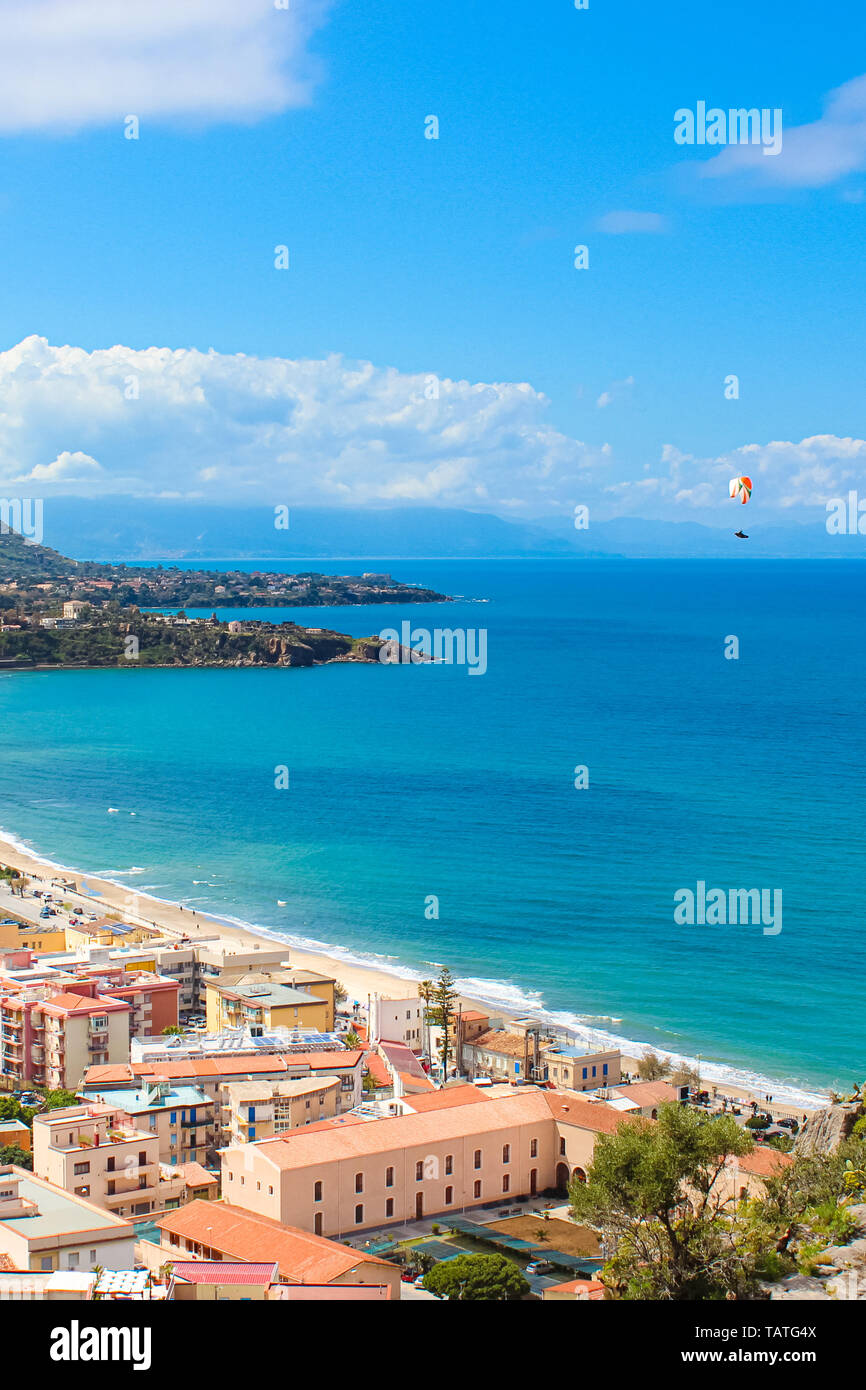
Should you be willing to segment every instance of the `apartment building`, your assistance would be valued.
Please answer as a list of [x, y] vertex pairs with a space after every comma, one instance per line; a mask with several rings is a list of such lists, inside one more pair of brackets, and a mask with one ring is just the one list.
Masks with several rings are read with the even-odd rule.
[[139, 1217], [183, 1200], [185, 1183], [182, 1176], [165, 1177], [160, 1167], [159, 1142], [156, 1135], [136, 1128], [126, 1112], [101, 1103], [91, 1103], [52, 1111], [34, 1116], [33, 1137], [33, 1170], [36, 1176], [74, 1196], [82, 1198], [121, 1217]]
[[99, 1102], [125, 1112], [137, 1129], [157, 1137], [160, 1162], [171, 1166], [207, 1162], [215, 1152], [219, 1136], [219, 1111], [214, 1101], [201, 1087], [157, 1079], [147, 1081], [135, 1088], [104, 1086], [85, 1086], [78, 1093], [86, 1103]]
[[591, 1104], [575, 1094], [522, 1087], [507, 1095], [489, 1098], [475, 1087], [452, 1087], [427, 1097], [412, 1098], [416, 1112], [380, 1118], [357, 1115], [288, 1132], [279, 1138], [229, 1147], [222, 1152], [222, 1189], [226, 1202], [321, 1235], [339, 1236], [392, 1222], [400, 1223], [534, 1194], [557, 1186], [564, 1192], [572, 1176], [586, 1173], [599, 1132], [614, 1132], [623, 1117], [603, 1105]]
[[621, 1052], [617, 1049], [613, 1049], [588, 1053], [585, 1048], [554, 1045], [546, 1049], [543, 1054], [548, 1079], [561, 1088], [579, 1091], [591, 1091], [599, 1087], [618, 1085], [621, 1079]]
[[417, 1053], [423, 1051], [426, 1046], [424, 1015], [425, 1005], [419, 997], [392, 998], [376, 993], [370, 997], [368, 1028], [370, 1042], [374, 1046], [381, 1041], [401, 1044]]
[[125, 1061], [129, 1055], [131, 1005], [123, 1001], [78, 993], [58, 992], [54, 986], [42, 986], [26, 989], [0, 982], [0, 1072], [7, 1086], [18, 1087], [26, 1081], [52, 1088], [76, 1089], [89, 1066]]
[[290, 972], [286, 969], [250, 972], [226, 981], [206, 982], [206, 1014], [208, 1031], [214, 1033], [233, 1028], [261, 1028], [314, 1029], [328, 1033], [334, 1026], [334, 981], [320, 977], [298, 981], [298, 973], [310, 976], [311, 972]]
[[145, 1062], [125, 1062], [121, 1065], [95, 1066], [88, 1069], [81, 1090], [86, 1096], [105, 1087], [132, 1089], [157, 1080], [199, 1088], [213, 1102], [222, 1103], [222, 1087], [233, 1082], [268, 1080], [274, 1081], [338, 1075], [340, 1082], [340, 1113], [353, 1108], [363, 1100], [363, 1051], [340, 1048], [335, 1050], [302, 1052], [284, 1055], [254, 1054], [226, 1054], [218, 1056], [163, 1059]]
[[47, 1272], [60, 1269], [90, 1271], [97, 1265], [109, 1269], [130, 1269], [135, 1261], [135, 1230], [130, 1222], [84, 1198], [68, 1193], [23, 1169], [9, 1165], [0, 1167], [0, 1254], [7, 1256], [15, 1269]]
[[341, 1080], [336, 1074], [277, 1081], [266, 1080], [229, 1083], [221, 1088], [222, 1103], [221, 1122], [224, 1143], [246, 1143], [273, 1137], [291, 1129], [304, 1126], [341, 1113]]

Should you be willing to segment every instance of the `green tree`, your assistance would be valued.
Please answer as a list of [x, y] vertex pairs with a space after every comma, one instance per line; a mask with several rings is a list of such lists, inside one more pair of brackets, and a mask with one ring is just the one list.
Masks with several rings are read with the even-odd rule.
[[50, 1110], [74, 1106], [79, 1103], [76, 1094], [72, 1091], [61, 1089], [50, 1089], [43, 1092], [43, 1102], [46, 1109]]
[[670, 1058], [661, 1058], [650, 1050], [638, 1061], [638, 1074], [643, 1081], [652, 1081], [663, 1080], [669, 1075], [671, 1068]]
[[604, 1280], [619, 1297], [630, 1299], [669, 1300], [709, 1300], [742, 1295], [754, 1287], [758, 1271], [757, 1252], [750, 1248], [724, 1172], [727, 1160], [752, 1151], [752, 1141], [731, 1116], [708, 1116], [672, 1102], [660, 1108], [658, 1121], [632, 1118], [621, 1123], [614, 1134], [599, 1135], [586, 1184], [573, 1182], [570, 1192], [572, 1216], [601, 1230], [608, 1248], [614, 1251], [604, 1270]]
[[32, 1154], [16, 1145], [12, 1144], [0, 1147], [0, 1165], [13, 1164], [32, 1171]]
[[433, 1013], [436, 1022], [441, 1028], [439, 1049], [443, 1075], [447, 1075], [447, 1069], [451, 1051], [451, 1042], [449, 1034], [449, 1027], [454, 1015], [454, 1009], [457, 999], [457, 994], [453, 987], [454, 982], [451, 972], [447, 967], [443, 967], [435, 985], [433, 997], [434, 1004]]
[[348, 991], [341, 981], [335, 981], [334, 992], [335, 1002], [338, 1004], [343, 1003], [348, 997]]
[[181, 1035], [184, 1033], [184, 1029], [179, 1025], [168, 1025], [162, 1029], [162, 1036], [173, 1035]]
[[515, 1301], [523, 1298], [529, 1290], [529, 1285], [521, 1270], [514, 1262], [499, 1254], [464, 1254], [439, 1264], [424, 1276], [424, 1288], [438, 1296], [450, 1299], [472, 1301]]
[[351, 1031], [344, 1035], [344, 1044], [347, 1049], [351, 1050], [355, 1050], [362, 1046], [360, 1037], [355, 1032]]

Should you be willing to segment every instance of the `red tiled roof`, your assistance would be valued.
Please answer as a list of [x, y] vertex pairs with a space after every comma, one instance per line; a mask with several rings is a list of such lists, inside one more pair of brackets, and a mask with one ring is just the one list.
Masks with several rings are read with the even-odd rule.
[[389, 1086], [392, 1081], [391, 1074], [382, 1059], [376, 1053], [368, 1051], [364, 1053], [365, 1070], [372, 1076], [379, 1086]]
[[618, 1125], [624, 1122], [624, 1115], [602, 1103], [591, 1103], [581, 1097], [577, 1092], [543, 1090], [543, 1095], [555, 1120], [587, 1130], [608, 1133], [615, 1133]]
[[486, 1094], [484, 1089], [470, 1084], [445, 1087], [430, 1094], [424, 1093], [403, 1098], [414, 1112], [419, 1113], [481, 1102], [488, 1102], [493, 1098]]
[[204, 1285], [216, 1284], [259, 1285], [269, 1285], [277, 1282], [278, 1266], [276, 1262], [256, 1263], [220, 1261], [192, 1261], [173, 1262], [173, 1275], [189, 1283]]
[[589, 1300], [603, 1300], [605, 1296], [605, 1285], [598, 1280], [584, 1280], [578, 1279], [565, 1282], [545, 1288], [544, 1293], [558, 1292], [563, 1293], [577, 1293], [583, 1291], [588, 1295]]
[[184, 1207], [164, 1214], [155, 1223], [163, 1233], [172, 1233], [219, 1251], [233, 1259], [258, 1263], [268, 1260], [276, 1261], [282, 1276], [296, 1283], [328, 1283], [362, 1265], [371, 1264], [389, 1269], [394, 1266], [389, 1262], [330, 1240], [224, 1203], [195, 1200]]
[[41, 1010], [59, 1014], [68, 1013], [83, 1014], [117, 1012], [131, 1012], [130, 1006], [125, 1002], [68, 993], [60, 993], [37, 1004]]
[[793, 1163], [793, 1156], [789, 1153], [784, 1153], [770, 1146], [757, 1145], [751, 1153], [740, 1156], [735, 1160], [744, 1171], [761, 1176], [770, 1176]]
[[215, 1077], [227, 1075], [242, 1077], [250, 1074], [288, 1071], [292, 1066], [307, 1065], [316, 1070], [321, 1069], [343, 1071], [353, 1068], [364, 1055], [361, 1050], [289, 1054], [264, 1054], [248, 1056], [238, 1055], [141, 1063], [100, 1065], [89, 1067], [84, 1079], [87, 1085], [134, 1081], [141, 1078], [158, 1077], [166, 1079], [178, 1079], [186, 1077]]

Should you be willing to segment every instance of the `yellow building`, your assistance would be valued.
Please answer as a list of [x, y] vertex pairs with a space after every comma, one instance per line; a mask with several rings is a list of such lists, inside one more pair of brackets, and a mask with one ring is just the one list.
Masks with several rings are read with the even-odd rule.
[[65, 930], [66, 949], [71, 951], [90, 946], [124, 946], [146, 942], [159, 936], [159, 932], [148, 927], [128, 924], [107, 917], [95, 922], [80, 923], [76, 926], [67, 926]]
[[276, 1136], [286, 1131], [331, 1118], [341, 1111], [341, 1079], [336, 1075], [302, 1077], [290, 1080], [263, 1080], [230, 1083], [222, 1088], [223, 1100], [222, 1119], [225, 1143], [246, 1143]]
[[10, 922], [0, 925], [0, 951], [15, 950], [19, 949], [32, 951], [36, 953], [62, 953], [66, 946], [64, 928], [48, 921], [40, 924]]
[[299, 972], [309, 978], [302, 982], [287, 971], [248, 973], [230, 981], [206, 981], [206, 1017], [208, 1031], [216, 1033], [227, 1029], [260, 1027], [268, 1031], [275, 1028], [302, 1029], [312, 1028], [320, 1032], [331, 1032], [334, 1026], [334, 981], [305, 972]]

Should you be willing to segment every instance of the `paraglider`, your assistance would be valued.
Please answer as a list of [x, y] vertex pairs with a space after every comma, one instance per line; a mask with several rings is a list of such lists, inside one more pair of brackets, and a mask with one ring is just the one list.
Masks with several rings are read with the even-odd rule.
[[[747, 475], [731, 478], [729, 485], [729, 495], [732, 500], [738, 500], [744, 505], [750, 500], [752, 489], [752, 481]], [[748, 539], [748, 535], [741, 530], [734, 533], [737, 538]]]

